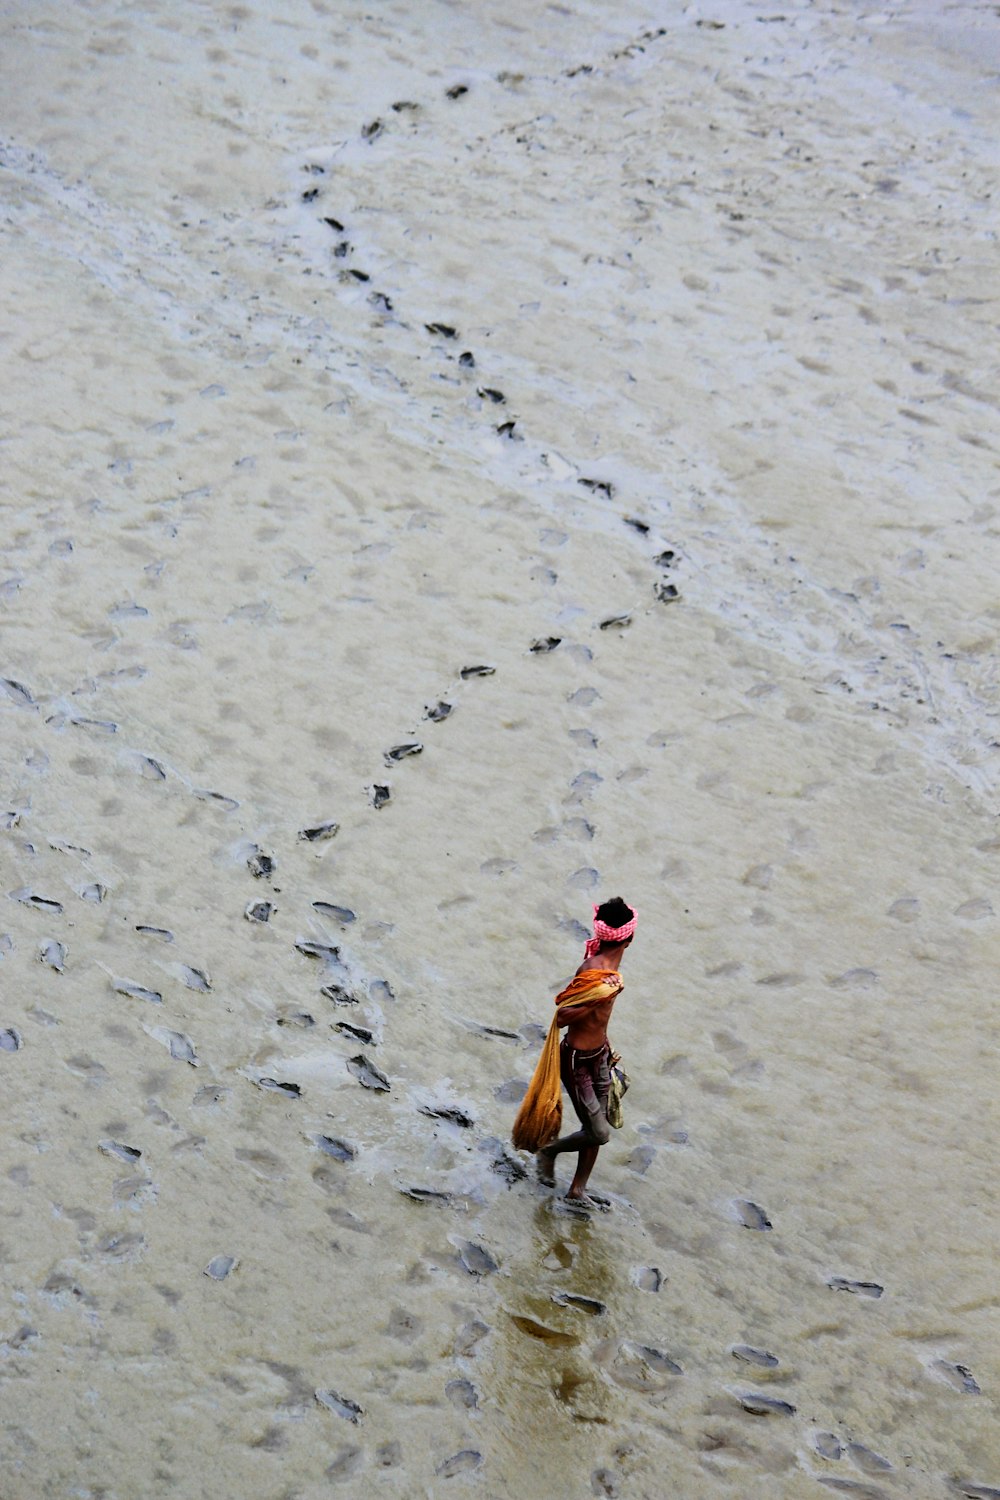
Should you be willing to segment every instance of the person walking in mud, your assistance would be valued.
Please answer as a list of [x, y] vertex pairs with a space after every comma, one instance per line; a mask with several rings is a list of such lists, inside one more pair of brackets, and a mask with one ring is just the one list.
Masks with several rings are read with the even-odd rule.
[[[636, 929], [636, 912], [618, 896], [594, 908], [594, 931], [585, 948], [585, 957], [569, 986], [556, 997], [556, 1012], [538, 1064], [514, 1124], [513, 1143], [536, 1154], [538, 1180], [555, 1187], [555, 1160], [562, 1152], [577, 1151], [577, 1167], [565, 1198], [573, 1205], [594, 1206], [586, 1190], [601, 1146], [609, 1140], [608, 1104], [613, 1057], [607, 1035], [608, 1021], [623, 984], [618, 970]], [[562, 1111], [560, 1079], [579, 1118], [580, 1129], [559, 1138]], [[566, 1035], [560, 1046], [557, 1032], [566, 1027]]]

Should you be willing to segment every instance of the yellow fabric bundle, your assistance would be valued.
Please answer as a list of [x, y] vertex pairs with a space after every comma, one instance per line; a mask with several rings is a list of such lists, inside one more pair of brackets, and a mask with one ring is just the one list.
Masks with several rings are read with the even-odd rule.
[[[559, 1027], [554, 1016], [533, 1075], [513, 1125], [512, 1140], [516, 1148], [535, 1153], [558, 1136], [562, 1120]], [[621, 986], [620, 976], [610, 971], [586, 970], [571, 981], [570, 985], [555, 998], [556, 1007], [589, 1003], [606, 999], [617, 993]]]

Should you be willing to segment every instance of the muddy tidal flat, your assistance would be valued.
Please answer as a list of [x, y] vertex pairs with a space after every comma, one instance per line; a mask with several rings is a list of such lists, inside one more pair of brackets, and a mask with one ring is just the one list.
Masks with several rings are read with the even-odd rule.
[[[1000, 830], [1000, 409], [997, 156], [1000, 18], [983, 0], [527, 4], [338, 4], [331, 0], [7, 0], [0, 8], [0, 331], [4, 394], [0, 436], [0, 1490], [2, 1500], [311, 1500], [326, 1496], [502, 1500], [1000, 1500], [1000, 1211], [996, 1182]], [[611, 1030], [633, 1083], [592, 1182], [608, 1202], [588, 1217], [542, 1186], [508, 1137], [558, 992], [581, 959], [593, 903], [621, 893], [640, 913]]]

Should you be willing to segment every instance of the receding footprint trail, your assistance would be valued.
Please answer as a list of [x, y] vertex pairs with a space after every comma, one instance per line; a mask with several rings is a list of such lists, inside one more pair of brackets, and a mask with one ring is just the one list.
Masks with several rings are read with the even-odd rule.
[[[525, 30], [475, 7], [450, 14], [448, 35], [404, 7], [350, 23], [299, 5], [207, 16], [153, 0], [140, 12], [40, 10], [10, 30], [3, 172], [11, 276], [4, 619], [0, 1062], [10, 1125], [2, 1152], [10, 1210], [37, 1232], [9, 1237], [11, 1303], [0, 1330], [5, 1482], [16, 1500], [73, 1476], [81, 1493], [199, 1493], [210, 1457], [227, 1494], [322, 1488], [660, 1497], [665, 1473], [685, 1496], [845, 1494], [984, 1497], [995, 1484], [996, 1355], [990, 1342], [989, 1028], [994, 804], [991, 372], [983, 366], [990, 149], [980, 14], [959, 2], [943, 29], [924, 12], [767, 14], [741, 1], [712, 16], [544, 12]], [[633, 1073], [624, 1129], [601, 1155], [595, 1210], [562, 1205], [507, 1143], [552, 1001], [579, 953], [590, 903], [621, 888], [644, 913], [613, 1035]]]

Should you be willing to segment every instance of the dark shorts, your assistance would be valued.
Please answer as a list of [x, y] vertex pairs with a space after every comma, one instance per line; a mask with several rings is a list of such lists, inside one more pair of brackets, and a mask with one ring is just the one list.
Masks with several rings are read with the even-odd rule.
[[586, 1051], [570, 1048], [565, 1037], [560, 1046], [560, 1058], [562, 1082], [584, 1129], [600, 1135], [607, 1141], [607, 1103], [610, 1090], [610, 1046], [607, 1042], [599, 1049]]

